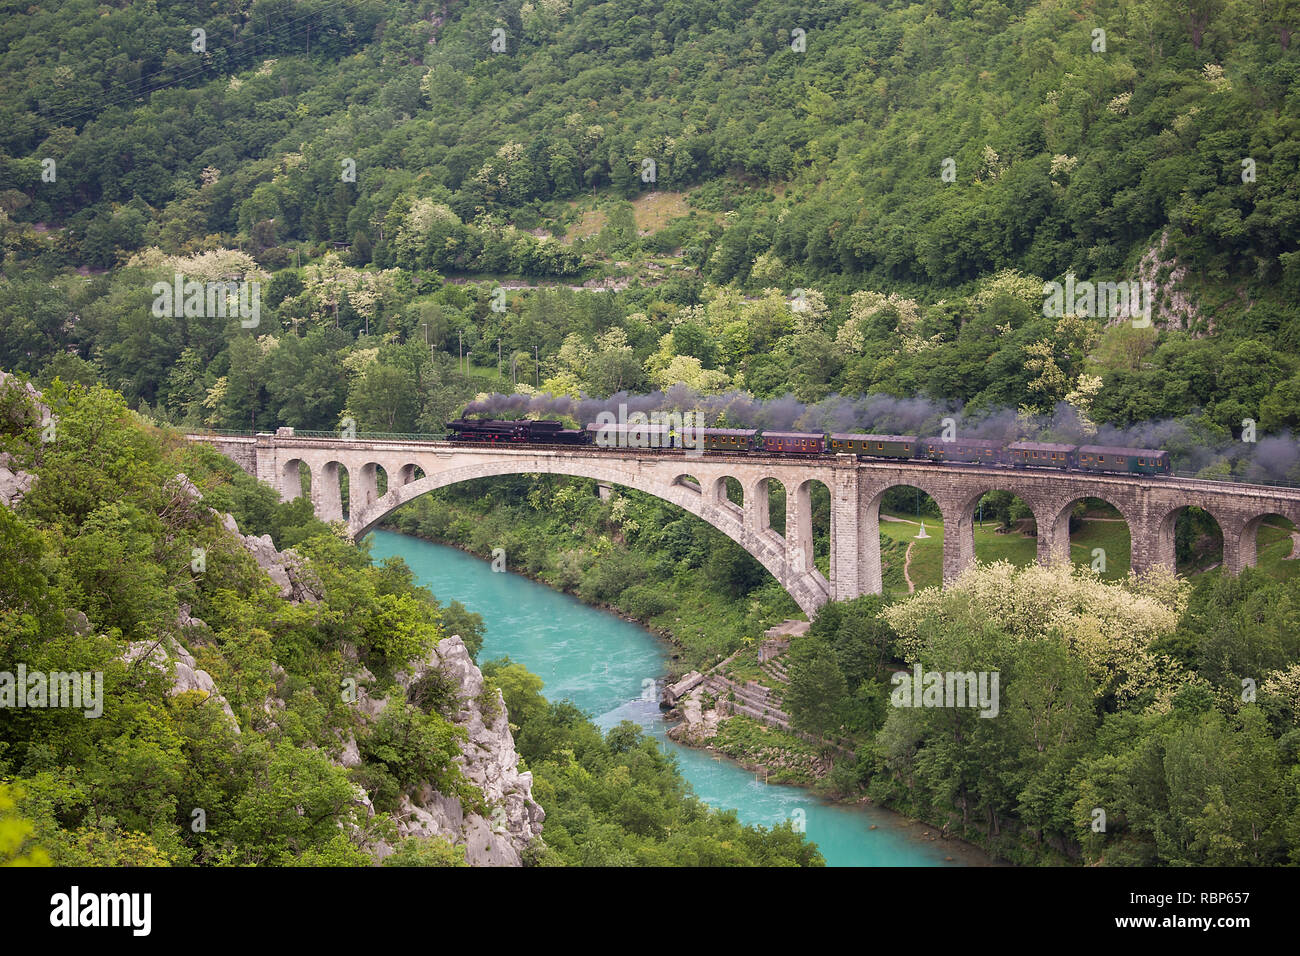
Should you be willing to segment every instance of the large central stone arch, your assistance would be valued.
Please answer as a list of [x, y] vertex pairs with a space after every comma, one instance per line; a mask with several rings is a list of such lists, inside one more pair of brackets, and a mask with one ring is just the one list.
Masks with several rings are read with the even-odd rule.
[[490, 459], [438, 470], [430, 463], [417, 463], [425, 472], [425, 477], [392, 488], [369, 506], [355, 508], [348, 523], [350, 537], [359, 541], [395, 510], [429, 492], [466, 481], [517, 474], [551, 474], [592, 479], [641, 491], [673, 504], [703, 520], [745, 549], [778, 581], [810, 619], [830, 597], [830, 584], [806, 555], [792, 553], [784, 538], [749, 514], [751, 509], [739, 509], [716, 490], [720, 479], [705, 484], [713, 486], [708, 493], [676, 479], [680, 476], [648, 471], [591, 458], [573, 459], [558, 457], [513, 457], [505, 459]]

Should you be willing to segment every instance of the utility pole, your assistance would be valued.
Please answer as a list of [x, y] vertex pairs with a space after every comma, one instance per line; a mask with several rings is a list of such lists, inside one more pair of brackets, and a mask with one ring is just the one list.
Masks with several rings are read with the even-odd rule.
[[463, 330], [458, 330], [458, 369], [463, 371]]
[[540, 370], [539, 364], [538, 346], [534, 345], [535, 355], [535, 387], [540, 388], [539, 378]]
[[502, 372], [502, 342], [501, 338], [498, 338], [498, 375], [500, 376]]

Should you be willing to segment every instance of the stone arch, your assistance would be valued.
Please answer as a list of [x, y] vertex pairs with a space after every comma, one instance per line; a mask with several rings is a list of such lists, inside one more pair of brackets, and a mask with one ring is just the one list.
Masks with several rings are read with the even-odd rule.
[[1241, 521], [1232, 521], [1230, 516], [1221, 512], [1219, 508], [1206, 502], [1190, 500], [1155, 512], [1150, 521], [1148, 531], [1149, 540], [1148, 545], [1154, 564], [1173, 570], [1177, 567], [1176, 536], [1178, 519], [1190, 508], [1198, 508], [1213, 520], [1218, 530], [1222, 557], [1220, 563], [1228, 557], [1230, 539], [1241, 540]]
[[1130, 568], [1136, 571], [1145, 571], [1149, 565], [1146, 549], [1138, 546], [1145, 533], [1142, 513], [1134, 504], [1121, 496], [1108, 494], [1104, 486], [1089, 490], [1094, 493], [1084, 494], [1073, 493], [1066, 498], [1053, 501], [1045, 507], [1044, 519], [1039, 520], [1039, 556], [1042, 563], [1063, 562], [1067, 563], [1071, 560], [1070, 549], [1071, 544], [1069, 522], [1075, 505], [1088, 499], [1100, 500], [1116, 510], [1126, 526], [1129, 536]]
[[[345, 511], [344, 502], [343, 476], [349, 475], [347, 467], [337, 460], [327, 460], [313, 473], [312, 492], [313, 508], [320, 519], [327, 522], [340, 521], [350, 517], [351, 511]], [[352, 485], [348, 480], [349, 490]]]
[[312, 474], [310, 467], [302, 458], [291, 458], [285, 462], [281, 469], [278, 478], [279, 485], [278, 490], [282, 499], [287, 502], [297, 500], [304, 493], [304, 478], [307, 485], [307, 490], [310, 494]]
[[[944, 531], [943, 583], [948, 585], [975, 562], [974, 526], [976, 509], [983, 496], [994, 491], [1005, 491], [1017, 497], [1027, 505], [1034, 516], [1037, 535], [1036, 551], [1039, 561], [1046, 564], [1055, 558], [1046, 545], [1041, 529], [1050, 521], [1050, 511], [1033, 489], [1016, 482], [1013, 476], [1001, 476], [1002, 480], [990, 477], [973, 486], [967, 486], [945, 500], [937, 498], [943, 511]], [[1068, 539], [1064, 557], [1068, 561]]]
[[[712, 481], [712, 502], [731, 513], [739, 521], [744, 522], [744, 508], [748, 499], [742, 482], [730, 475], [721, 475]], [[732, 500], [731, 492], [733, 488], [741, 501], [737, 502]]]
[[[1009, 560], [1016, 564], [1027, 563], [1036, 560], [1044, 565], [1051, 562], [1051, 556], [1045, 537], [1039, 531], [1040, 523], [1049, 519], [1040, 499], [1036, 499], [1033, 491], [1022, 486], [1011, 487], [1012, 482], [997, 482], [976, 493], [970, 506], [971, 528], [973, 539], [979, 536], [979, 529], [983, 529], [983, 540], [973, 540], [972, 554], [977, 561]], [[998, 502], [986, 501], [990, 495], [1010, 496], [1011, 501], [1007, 503], [1008, 512], [1016, 510], [1018, 505], [1029, 511], [1029, 518], [1014, 522], [1008, 513], [1006, 530], [998, 530], [996, 511]], [[1029, 560], [1022, 560], [1022, 550], [1030, 553], [1023, 556]]]
[[781, 479], [771, 475], [751, 479], [747, 487], [742, 483], [744, 505], [743, 509], [749, 529], [756, 534], [769, 536], [784, 546], [785, 538], [783, 534], [772, 527], [770, 505], [770, 500], [773, 481], [780, 487], [786, 498], [787, 506], [790, 499], [789, 490]]
[[396, 486], [400, 486], [409, 484], [426, 476], [424, 472], [416, 463], [408, 463], [401, 466], [396, 473]]
[[506, 459], [490, 459], [434, 473], [416, 481], [395, 487], [368, 508], [356, 510], [348, 524], [353, 540], [359, 540], [394, 510], [422, 495], [446, 486], [469, 480], [515, 474], [554, 474], [586, 478], [627, 487], [653, 495], [678, 506], [708, 523], [740, 545], [766, 568], [810, 618], [815, 616], [816, 610], [829, 599], [830, 587], [826, 578], [815, 570], [802, 570], [791, 565], [784, 541], [769, 530], [759, 533], [734, 513], [737, 509], [708, 501], [705, 496], [673, 480], [656, 479], [631, 468], [625, 471], [604, 462], [583, 459], [513, 457]]
[[351, 498], [352, 507], [361, 510], [371, 507], [388, 490], [389, 480], [387, 469], [380, 463], [372, 461], [361, 466], [357, 479], [356, 486], [352, 491]]
[[[833, 494], [830, 485], [820, 478], [813, 477], [799, 482], [793, 493], [787, 496], [786, 532], [785, 536], [791, 551], [791, 560], [810, 570], [816, 567], [817, 541], [815, 517], [816, 505], [814, 498], [818, 484], [824, 489], [828, 503], [833, 501]], [[830, 552], [830, 529], [828, 526], [826, 554], [828, 561]]]
[[863, 593], [883, 594], [883, 570], [880, 549], [880, 512], [884, 496], [891, 490], [897, 488], [914, 488], [934, 501], [942, 513], [944, 506], [943, 486], [936, 481], [937, 476], [928, 476], [909, 472], [888, 475], [874, 484], [863, 483], [859, 490], [858, 524], [859, 572]]
[[[1283, 529], [1291, 537], [1291, 547], [1289, 552], [1282, 553], [1283, 560], [1300, 560], [1300, 522], [1280, 510], [1259, 513], [1245, 522], [1240, 533], [1237, 545], [1236, 572], [1245, 567], [1253, 567], [1257, 564], [1259, 547], [1258, 534], [1269, 518], [1280, 518], [1290, 525], [1290, 529]], [[1225, 561], [1229, 560], [1227, 540], [1225, 542]]]
[[703, 486], [699, 479], [692, 475], [688, 474], [681, 474], [674, 479], [673, 484], [682, 486], [698, 493], [703, 494]]

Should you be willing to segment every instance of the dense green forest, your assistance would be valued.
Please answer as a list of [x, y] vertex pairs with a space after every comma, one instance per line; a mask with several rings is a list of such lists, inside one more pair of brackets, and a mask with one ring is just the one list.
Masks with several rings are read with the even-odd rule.
[[[857, 742], [857, 759], [840, 761], [826, 783], [833, 793], [863, 792], [984, 844], [1010, 860], [1057, 863], [1072, 858], [1103, 865], [1294, 865], [1300, 858], [1300, 655], [1295, 588], [1248, 570], [1240, 578], [1204, 577], [1193, 586], [1167, 577], [1103, 585], [1085, 572], [990, 564], [943, 593], [934, 588], [890, 607], [874, 596], [829, 606], [814, 621], [808, 640], [792, 646], [786, 700], [797, 726], [818, 733], [846, 733]], [[892, 673], [904, 662], [927, 671], [999, 672], [1002, 697], [997, 719], [983, 719], [977, 709], [891, 706]]]
[[[894, 3], [821, 5], [674, 3], [639, 5], [552, 2], [536, 4], [252, 4], [235, 12], [185, 4], [12, 10], [0, 70], [6, 89], [0, 174], [4, 261], [0, 365], [50, 379], [101, 380], [165, 420], [223, 428], [333, 428], [350, 416], [365, 430], [433, 431], [475, 392], [533, 387], [598, 396], [685, 383], [705, 394], [738, 387], [760, 397], [894, 396], [960, 404], [974, 417], [1000, 409], [1124, 426], [1177, 419], [1186, 467], [1248, 468], [1258, 449], [1231, 443], [1250, 418], [1265, 437], [1300, 423], [1297, 216], [1294, 3], [1124, 0], [1073, 11], [1060, 3]], [[1159, 287], [1151, 328], [1091, 315], [1045, 318], [1041, 283], [1070, 273], [1093, 281], [1144, 276]], [[207, 316], [156, 317], [152, 283], [179, 273], [202, 281], [231, 277], [261, 283], [261, 316], [253, 329]], [[495, 290], [502, 280], [616, 281], [615, 292]], [[1291, 442], [1266, 462], [1274, 477], [1297, 466]], [[190, 29], [206, 29], [207, 52], [190, 52]]]
[[[339, 676], [338, 641], [388, 662], [364, 623], [399, 601], [428, 641], [450, 626], [474, 634], [464, 609], [436, 606], [399, 567], [377, 567], [312, 519], [165, 429], [439, 431], [469, 403], [508, 413], [583, 417], [591, 399], [709, 407], [711, 422], [929, 430], [947, 413], [984, 433], [1168, 447], [1183, 472], [1300, 482], [1300, 54], [1295, 0], [886, 0], [871, 2], [521, 0], [72, 3], [3, 6], [0, 47], [0, 367], [30, 376], [115, 466], [101, 476], [71, 453], [15, 516], [0, 507], [0, 623], [23, 648], [103, 665], [137, 707], [130, 726], [40, 735], [20, 718], [0, 753], [0, 776], [22, 779], [17, 805], [55, 861], [356, 862], [333, 804], [309, 833], [258, 804], [267, 775], [318, 773], [324, 796], [347, 781], [315, 751], [347, 718], [321, 689]], [[1042, 579], [1000, 567], [961, 592], [824, 611], [791, 672], [800, 727], [852, 737], [859, 753], [830, 779], [838, 795], [871, 795], [1021, 859], [1130, 863], [1296, 863], [1295, 589], [1268, 572], [1167, 586]], [[795, 611], [790, 598], [737, 545], [665, 504], [631, 492], [602, 503], [588, 482], [516, 477], [445, 490], [393, 516], [395, 527], [484, 553], [504, 544], [514, 567], [670, 633], [686, 666], [715, 661]], [[817, 862], [792, 833], [758, 833], [696, 804], [653, 746], [624, 728], [602, 736], [564, 704], [547, 704], [516, 664], [484, 665], [502, 687], [548, 814], [544, 862], [733, 862]], [[257, 645], [214, 649], [214, 675], [284, 666], [298, 683], [292, 728], [242, 735], [251, 760], [235, 765], [200, 713], [127, 680], [114, 642], [144, 640], [184, 602], [219, 633], [292, 631], [290, 660]], [[180, 470], [246, 530], [296, 548], [359, 608], [319, 631], [262, 594], [247, 564], [218, 592], [182, 579], [188, 543], [217, 530], [173, 518], [160, 497]], [[933, 714], [886, 709], [889, 668], [914, 662], [1003, 669], [1016, 692], [1015, 720], [941, 724]], [[1148, 281], [1156, 291], [1150, 324], [1092, 307], [1048, 316], [1043, 283]], [[1137, 677], [1096, 651], [1087, 603], [1151, 612]], [[158, 309], [156, 284], [176, 277], [255, 289], [256, 314]], [[197, 791], [266, 828], [191, 835], [181, 811]], [[1025, 617], [1066, 594], [1078, 613], [1035, 635]], [[1180, 567], [1213, 524], [1195, 512], [1178, 526]], [[1070, 710], [1050, 744], [1034, 736], [1045, 698]], [[160, 554], [139, 579], [115, 580], [112, 555]], [[828, 502], [813, 499], [818, 559], [824, 563]], [[237, 714], [260, 700], [253, 680], [227, 691]], [[64, 609], [86, 613], [96, 636], [74, 638]], [[899, 590], [902, 556], [886, 549], [888, 590]], [[1022, 518], [1011, 501], [988, 499], [996, 521]], [[1007, 606], [998, 590], [1038, 594], [1040, 604]], [[1090, 829], [1093, 809], [1108, 808], [1111, 840]], [[1255, 704], [1240, 699], [1245, 677], [1268, 689]], [[612, 780], [638, 781], [626, 805]], [[447, 721], [421, 715], [435, 738]]]
[[[87, 720], [77, 709], [0, 709], [0, 862], [27, 859], [63, 865], [362, 865], [374, 862], [365, 848], [373, 839], [395, 840], [391, 817], [401, 793], [425, 784], [473, 809], [484, 799], [460, 772], [455, 690], [413, 690], [368, 723], [340, 688], [362, 680], [372, 698], [394, 693], [397, 673], [453, 632], [475, 651], [483, 640], [483, 621], [455, 602], [442, 607], [397, 558], [374, 567], [368, 554], [313, 518], [304, 503], [285, 504], [225, 459], [144, 422], [103, 386], [50, 389], [43, 396], [58, 421], [56, 440], [43, 442], [41, 414], [13, 380], [0, 384], [0, 451], [37, 480], [16, 511], [0, 505], [0, 661], [4, 670], [102, 672], [103, 715]], [[549, 704], [539, 695], [541, 682], [517, 664], [488, 666], [502, 688], [549, 819], [529, 861], [541, 865], [814, 865], [821, 855], [788, 825], [771, 831], [745, 825], [698, 802], [670, 759], [629, 723], [603, 734], [569, 703]], [[295, 547], [321, 594], [316, 602], [287, 601], [209, 509], [232, 513], [246, 534], [270, 534], [278, 547]], [[170, 694], [167, 671], [141, 666], [132, 648], [157, 646], [172, 638], [185, 641], [231, 707], [232, 721], [201, 691]], [[456, 865], [458, 849], [435, 839], [404, 837], [390, 859], [405, 865]], [[345, 768], [338, 759], [345, 735], [355, 734], [360, 764]], [[196, 500], [176, 476], [187, 477], [203, 496]], [[192, 564], [196, 547], [205, 555], [201, 573]], [[373, 815], [357, 799], [368, 794]]]

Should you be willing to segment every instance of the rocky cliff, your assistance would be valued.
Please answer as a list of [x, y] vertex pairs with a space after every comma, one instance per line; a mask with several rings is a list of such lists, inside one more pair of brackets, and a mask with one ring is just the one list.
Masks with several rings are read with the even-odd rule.
[[[498, 690], [484, 698], [484, 679], [459, 636], [452, 635], [441, 640], [428, 659], [411, 673], [398, 676], [398, 684], [407, 691], [431, 670], [438, 669], [459, 687], [460, 707], [454, 719], [468, 734], [457, 760], [466, 779], [481, 790], [491, 812], [486, 816], [466, 811], [458, 799], [437, 793], [427, 786], [403, 795], [394, 817], [400, 837], [442, 837], [465, 846], [467, 863], [484, 866], [520, 866], [527, 846], [541, 835], [544, 812], [532, 797], [532, 774], [520, 770], [504, 702]], [[389, 702], [387, 698], [373, 699], [362, 693], [359, 704], [371, 719], [378, 717]], [[354, 740], [345, 744], [343, 765], [354, 766], [361, 762]], [[392, 853], [392, 845], [380, 842], [370, 848], [379, 860]]]
[[[374, 678], [352, 654], [351, 660], [358, 684], [359, 732], [381, 714], [395, 695], [407, 694], [421, 678], [438, 669], [455, 689], [456, 708], [443, 716], [466, 731], [456, 761], [467, 781], [482, 793], [485, 812], [478, 806], [467, 810], [458, 797], [441, 794], [427, 784], [407, 789], [392, 816], [399, 837], [439, 837], [464, 846], [469, 865], [521, 866], [530, 844], [540, 840], [544, 812], [532, 797], [532, 774], [521, 770], [500, 691], [485, 692], [484, 678], [458, 635], [444, 637], [427, 657], [408, 672], [399, 673], [384, 696], [371, 697], [364, 689], [375, 686]], [[208, 626], [182, 606], [174, 630], [155, 641], [138, 641], [124, 648], [123, 659], [157, 668], [169, 676], [171, 696], [196, 691], [220, 708], [238, 732], [239, 719], [209, 673], [199, 667], [193, 652], [215, 640]], [[233, 515], [210, 512], [278, 588], [282, 599], [296, 605], [319, 603], [325, 593], [309, 565], [291, 550], [278, 551], [269, 535], [258, 536], [242, 534]], [[15, 467], [7, 456], [0, 456], [0, 507], [18, 508], [37, 478]], [[273, 729], [285, 704], [285, 671], [277, 666], [272, 670], [278, 684], [251, 719], [256, 730]], [[176, 501], [197, 512], [204, 496], [184, 474], [167, 483]], [[341, 742], [339, 764], [353, 768], [363, 762], [353, 734]], [[392, 844], [377, 841], [367, 847], [377, 863], [395, 851]], [[90, 633], [91, 624], [84, 614], [68, 611], [74, 633]], [[368, 794], [358, 786], [358, 803], [375, 813]], [[0, 371], [0, 392], [15, 385]], [[39, 404], [39, 393], [25, 384], [28, 397]], [[48, 411], [36, 404], [42, 416]]]
[[[31, 489], [34, 476], [17, 468], [8, 453], [0, 452], [0, 506], [14, 508]], [[14, 406], [9, 413], [23, 417], [34, 412], [38, 422], [48, 418], [49, 411], [40, 401], [40, 393], [29, 383], [19, 384], [19, 380], [11, 374], [0, 370], [0, 393], [9, 388], [21, 388], [31, 405]], [[27, 425], [27, 420], [13, 422], [14, 425]]]
[[[519, 759], [509, 727], [507, 710], [498, 690], [484, 698], [484, 678], [458, 635], [444, 637], [426, 660], [396, 678], [401, 691], [406, 692], [432, 670], [438, 669], [458, 687], [459, 710], [451, 719], [468, 732], [457, 761], [466, 779], [481, 791], [490, 814], [468, 813], [458, 798], [441, 794], [426, 785], [403, 795], [393, 816], [399, 837], [440, 837], [465, 846], [466, 861], [473, 866], [521, 866], [527, 846], [540, 837], [545, 813], [532, 797], [532, 773], [519, 770]], [[319, 585], [294, 551], [277, 551], [270, 537], [241, 534], [233, 516], [226, 514], [220, 517], [227, 530], [241, 542], [255, 561], [280, 588], [281, 596], [295, 604], [320, 601]], [[358, 665], [358, 705], [366, 723], [378, 718], [392, 697], [372, 697], [363, 689], [373, 684], [373, 675]], [[343, 742], [341, 765], [354, 768], [362, 762], [354, 735]], [[378, 862], [394, 852], [391, 844], [379, 841], [369, 847]], [[263, 710], [271, 718], [283, 702], [271, 697]], [[376, 812], [367, 795], [359, 789], [358, 798], [372, 816]]]

